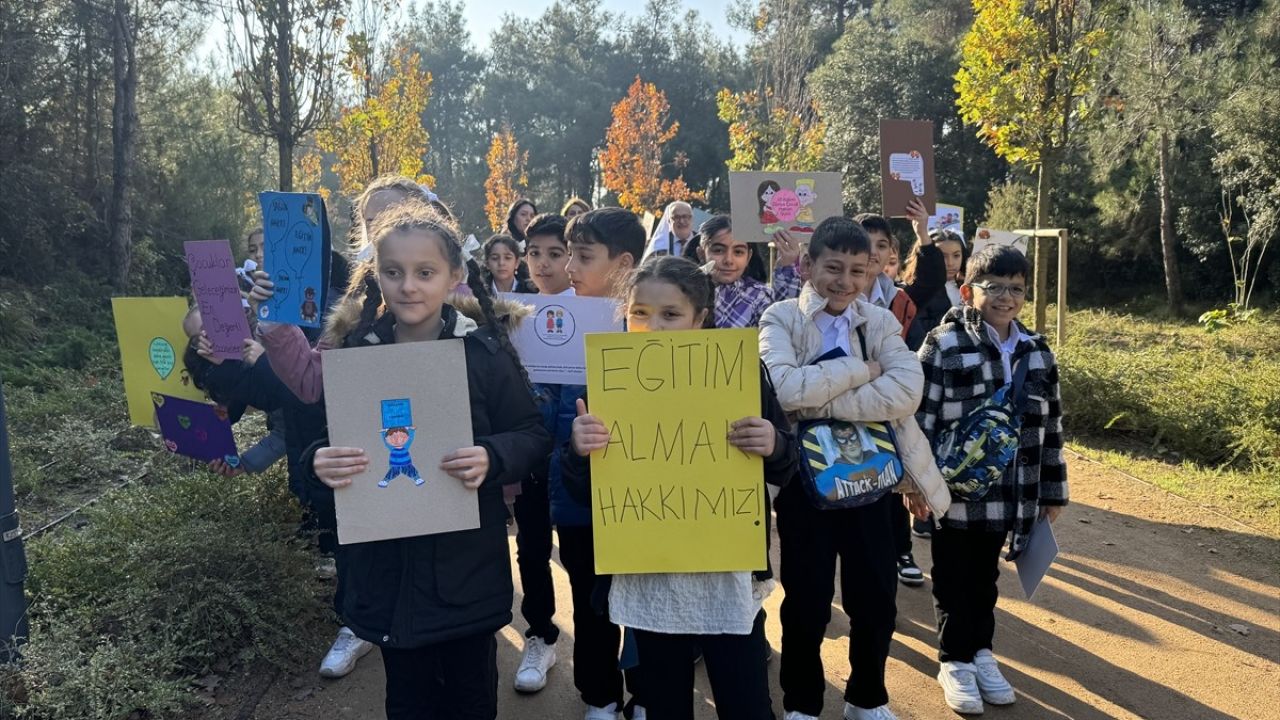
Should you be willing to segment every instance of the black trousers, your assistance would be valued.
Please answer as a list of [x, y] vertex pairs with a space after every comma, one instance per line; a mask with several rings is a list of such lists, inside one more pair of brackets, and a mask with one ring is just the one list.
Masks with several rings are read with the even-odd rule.
[[[606, 597], [593, 602], [597, 581], [594, 564], [593, 534], [590, 527], [561, 527], [557, 528], [561, 563], [569, 576], [573, 606], [574, 638], [574, 682], [585, 704], [603, 708], [614, 702], [620, 710], [623, 706], [624, 674], [619, 667], [622, 630], [608, 619]], [[628, 670], [625, 674], [626, 685], [634, 694], [636, 690], [636, 670]]]
[[844, 693], [845, 701], [868, 710], [888, 703], [885, 669], [896, 618], [896, 563], [892, 533], [891, 506], [901, 500], [893, 492], [871, 505], [845, 510], [818, 510], [811, 503], [798, 481], [783, 489], [775, 503], [780, 544], [780, 580], [785, 594], [781, 605], [782, 643], [780, 676], [785, 710], [820, 716], [826, 682], [820, 652], [831, 610], [837, 561], [839, 557], [842, 606], [850, 621], [849, 656], [851, 671]]
[[714, 696], [717, 717], [723, 720], [774, 720], [771, 704], [766, 656], [767, 646], [764, 630], [764, 612], [757, 615], [750, 635], [688, 635], [660, 633], [638, 630], [634, 633], [640, 660], [638, 672], [646, 692], [642, 701], [651, 720], [692, 720], [695, 660], [700, 649]]
[[549, 644], [555, 644], [560, 631], [552, 619], [556, 610], [554, 588], [550, 565], [553, 545], [547, 479], [530, 477], [524, 480], [521, 494], [515, 497], [514, 514], [517, 524], [517, 561], [522, 589], [521, 614], [529, 626], [525, 637], [540, 637]]
[[892, 530], [896, 557], [907, 554], [912, 553], [912, 538], [911, 531], [913, 519], [909, 511], [902, 501], [902, 495], [892, 494], [896, 501], [891, 511]]
[[1006, 533], [944, 528], [935, 529], [931, 543], [933, 592], [938, 632], [939, 658], [941, 662], [971, 662], [977, 650], [991, 649], [995, 627], [994, 610], [997, 602], [1000, 555], [1006, 540]]
[[387, 720], [492, 720], [497, 717], [497, 691], [496, 634], [475, 635], [413, 649], [381, 648], [386, 677], [386, 693], [385, 708]]

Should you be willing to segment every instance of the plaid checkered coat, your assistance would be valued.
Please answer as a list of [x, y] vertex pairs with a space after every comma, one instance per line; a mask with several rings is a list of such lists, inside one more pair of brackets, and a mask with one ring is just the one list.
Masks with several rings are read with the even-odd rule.
[[[1027, 333], [1033, 340], [1021, 342], [1013, 353], [1011, 367], [1029, 361], [1025, 385], [1020, 448], [1012, 471], [980, 501], [968, 502], [955, 499], [942, 521], [947, 527], [1014, 533], [1008, 558], [1016, 557], [1023, 548], [1040, 506], [1065, 505], [1068, 500], [1066, 467], [1063, 459], [1062, 414], [1057, 363], [1043, 336]], [[1006, 382], [999, 349], [991, 341], [978, 310], [963, 305], [947, 312], [941, 325], [930, 332], [918, 353], [925, 374], [925, 392], [917, 420], [933, 448], [940, 432], [979, 406]]]

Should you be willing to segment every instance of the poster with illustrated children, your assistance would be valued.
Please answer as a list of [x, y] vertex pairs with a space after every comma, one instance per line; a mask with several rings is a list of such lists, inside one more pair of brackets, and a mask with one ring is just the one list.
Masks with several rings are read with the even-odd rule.
[[733, 447], [728, 441], [730, 423], [760, 414], [760, 377], [756, 328], [663, 332], [590, 334], [586, 337], [588, 409], [610, 429], [609, 445], [590, 455], [592, 521], [596, 571], [600, 574], [763, 570], [766, 562], [766, 509], [762, 459]]
[[731, 213], [735, 237], [750, 243], [768, 242], [778, 230], [788, 230], [800, 243], [805, 243], [818, 224], [824, 219], [842, 214], [842, 177], [840, 173], [818, 172], [729, 172]]
[[203, 329], [213, 346], [214, 355], [221, 358], [238, 360], [243, 357], [244, 342], [250, 335], [235, 264], [229, 242], [225, 240], [191, 241], [183, 243], [190, 276], [192, 291], [200, 311]]
[[155, 426], [155, 408], [152, 401], [152, 392], [190, 400], [204, 401], [204, 393], [195, 387], [181, 359], [189, 341], [183, 331], [183, 322], [188, 310], [187, 300], [176, 297], [153, 297], [149, 298], [112, 298], [112, 306], [121, 360], [122, 372], [131, 423], [140, 426]]
[[880, 143], [882, 198], [882, 214], [888, 217], [905, 217], [909, 201], [919, 198], [931, 216], [937, 214], [936, 183], [934, 166], [933, 123], [928, 121], [896, 120], [880, 119]]
[[928, 230], [932, 232], [939, 229], [953, 231], [963, 237], [964, 209], [958, 206], [939, 202], [935, 213], [929, 217]]
[[330, 233], [324, 201], [318, 194], [305, 193], [261, 192], [259, 196], [262, 212], [264, 235], [263, 241], [264, 269], [274, 284], [275, 295], [268, 301], [259, 305], [258, 313], [261, 320], [315, 328], [322, 327], [322, 312], [326, 306], [330, 258]]
[[587, 376], [584, 339], [588, 333], [619, 332], [624, 330], [618, 301], [608, 298], [503, 293], [502, 297], [508, 301], [522, 303], [530, 308], [530, 312], [510, 338], [531, 381], [542, 383], [585, 385]]
[[240, 466], [240, 458], [226, 409], [214, 404], [153, 393], [152, 398], [156, 419], [165, 447], [169, 452], [182, 455], [206, 462], [222, 459], [232, 469]]
[[474, 445], [463, 340], [442, 340], [327, 351], [323, 367], [325, 404], [328, 415], [330, 446], [363, 448], [371, 461], [366, 471], [334, 492], [339, 544], [350, 544], [479, 528], [478, 494], [438, 468], [442, 457], [451, 452]]
[[1001, 245], [1015, 248], [1026, 255], [1028, 251], [1029, 236], [1009, 231], [980, 227], [976, 231], [972, 244], [972, 253], [976, 254], [988, 245]]

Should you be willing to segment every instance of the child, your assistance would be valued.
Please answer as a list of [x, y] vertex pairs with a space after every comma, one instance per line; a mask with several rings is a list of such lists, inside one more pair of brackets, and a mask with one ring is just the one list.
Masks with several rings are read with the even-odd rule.
[[979, 407], [1001, 387], [1010, 383], [1020, 365], [1027, 369], [1015, 410], [1022, 415], [1017, 461], [980, 501], [954, 501], [932, 538], [933, 583], [941, 668], [938, 677], [948, 705], [959, 713], [982, 714], [984, 702], [1003, 706], [1015, 702], [1015, 692], [1002, 675], [992, 651], [1000, 551], [1011, 533], [1009, 560], [1021, 553], [1038, 516], [1054, 521], [1068, 501], [1066, 469], [1062, 455], [1062, 414], [1057, 363], [1043, 336], [1030, 334], [1015, 318], [1024, 304], [1030, 269], [1024, 254], [1010, 247], [989, 246], [969, 260], [964, 283], [960, 289], [964, 304], [949, 311], [940, 326], [931, 331], [919, 353], [925, 376], [925, 399], [916, 417], [930, 442], [935, 444], [941, 432]]
[[[285, 383], [304, 401], [320, 399], [323, 350], [332, 347], [350, 347], [462, 337], [465, 341], [474, 446], [453, 451], [440, 460], [440, 468], [479, 493], [481, 527], [475, 530], [344, 546], [351, 567], [367, 570], [352, 574], [342, 614], [356, 636], [380, 644], [387, 677], [387, 718], [417, 718], [435, 703], [470, 710], [474, 717], [496, 717], [496, 630], [509, 622], [513, 589], [505, 537], [506, 515], [501, 485], [521, 480], [550, 448], [523, 375], [482, 280], [470, 273], [471, 287], [487, 325], [482, 328], [444, 301], [464, 271], [458, 232], [423, 203], [408, 200], [379, 216], [369, 233], [372, 255], [357, 268], [345, 299], [334, 312], [318, 350], [309, 349], [295, 327], [275, 325], [264, 334], [264, 342]], [[342, 488], [369, 465], [363, 449], [322, 447], [314, 452], [315, 476], [331, 488]], [[266, 275], [258, 274], [255, 300], [269, 297], [273, 286]]]
[[[916, 319], [919, 307], [934, 300], [945, 281], [945, 267], [941, 254], [927, 232], [928, 213], [919, 199], [912, 199], [908, 205], [907, 211], [917, 237], [916, 247], [907, 261], [914, 269], [909, 279], [897, 283], [885, 270], [886, 265], [898, 255], [898, 246], [887, 219], [878, 215], [863, 213], [855, 218], [867, 232], [872, 245], [868, 269], [869, 289], [863, 293], [872, 304], [890, 310], [903, 328], [903, 337], [912, 352], [919, 348], [929, 328], [922, 328]], [[912, 548], [912, 521], [905, 507], [896, 505], [892, 510], [893, 528], [899, 580], [906, 586], [922, 586], [925, 576], [914, 559]], [[916, 522], [917, 534], [927, 537], [931, 525], [926, 519]]]
[[516, 272], [520, 262], [520, 247], [512, 236], [499, 234], [488, 238], [483, 247], [483, 255], [492, 294], [496, 297], [501, 293], [534, 293], [537, 289], [526, 280], [522, 281], [516, 278]]
[[564, 217], [566, 221], [578, 215], [588, 212], [592, 209], [589, 203], [582, 199], [576, 196], [571, 198], [565, 203], [559, 214]]
[[778, 249], [777, 261], [773, 285], [769, 286], [745, 275], [754, 253], [750, 245], [733, 236], [731, 218], [727, 215], [715, 215], [700, 227], [700, 245], [710, 266], [710, 274], [715, 286], [714, 327], [721, 328], [757, 327], [765, 308], [779, 300], [795, 297], [799, 294], [801, 283], [795, 263], [799, 258], [801, 247], [786, 231], [778, 231], [774, 236]]
[[[953, 230], [944, 229], [931, 232], [930, 236], [941, 254], [944, 262], [946, 281], [941, 292], [934, 293], [933, 297], [919, 304], [916, 321], [921, 331], [926, 334], [942, 323], [943, 318], [949, 310], [962, 304], [962, 299], [959, 286], [964, 283], [964, 268], [970, 253], [970, 248], [962, 236]], [[914, 254], [903, 268], [902, 279], [903, 284], [913, 284], [919, 271], [919, 264]]]
[[532, 280], [541, 295], [575, 295], [574, 290], [570, 283], [566, 267], [568, 262], [568, 249], [565, 239], [566, 218], [559, 215], [546, 214], [537, 216], [529, 226], [526, 243], [526, 257], [530, 270]]
[[[574, 613], [574, 682], [586, 706], [585, 720], [615, 720], [623, 699], [624, 675], [619, 669], [620, 629], [593, 606], [592, 599], [597, 583], [590, 512], [588, 506], [571, 496], [561, 477], [562, 446], [569, 438], [576, 411], [576, 402], [585, 390], [583, 386], [538, 386], [543, 396], [543, 418], [554, 431], [555, 448], [549, 462], [548, 486], [552, 519], [559, 539], [560, 559], [570, 581]], [[634, 213], [618, 208], [600, 208], [575, 217], [565, 228], [570, 256], [566, 269], [577, 295], [591, 297], [622, 297], [626, 278], [645, 248], [644, 228]], [[634, 673], [627, 672], [626, 684], [635, 692]], [[635, 707], [631, 718], [644, 717], [643, 708]]]
[[[798, 420], [826, 418], [849, 422], [891, 422], [896, 435], [897, 449], [912, 486], [901, 488], [916, 515], [923, 515], [928, 507], [945, 512], [949, 499], [929, 448], [912, 415], [919, 406], [922, 378], [919, 364], [903, 342], [900, 326], [890, 313], [859, 298], [866, 283], [871, 241], [858, 223], [835, 216], [817, 225], [802, 263], [809, 280], [798, 299], [778, 302], [765, 311], [761, 321], [760, 348], [783, 408]], [[850, 720], [893, 720], [883, 677], [895, 620], [896, 577], [890, 537], [893, 494], [852, 509], [820, 510], [810, 501], [802, 482], [794, 482], [780, 491], [776, 504], [784, 597], [781, 608], [782, 644], [780, 677], [787, 720], [804, 720], [821, 715], [825, 684], [820, 649], [830, 615], [836, 559], [840, 557], [842, 602], [851, 624], [849, 656], [852, 671], [845, 688], [844, 717]]]
[[[747, 571], [613, 576], [608, 595], [610, 620], [634, 630], [646, 712], [657, 718], [693, 720], [694, 661], [699, 651], [705, 659], [719, 718], [772, 720], [762, 604], [772, 585], [771, 574], [760, 580]], [[702, 327], [714, 302], [711, 284], [697, 265], [683, 258], [663, 256], [651, 258], [631, 277], [626, 291], [629, 332], [690, 330]], [[764, 481], [781, 487], [795, 472], [798, 454], [796, 441], [761, 363], [761, 417], [745, 417], [733, 423], [728, 442], [744, 452], [764, 456]], [[608, 445], [609, 432], [603, 420], [587, 414], [585, 398], [578, 400], [571, 441], [573, 452], [564, 454], [564, 482], [584, 501], [590, 497], [590, 473], [587, 455]]]
[[[521, 582], [521, 614], [528, 625], [522, 657], [514, 678], [515, 690], [524, 693], [536, 693], [546, 686], [548, 671], [558, 662], [555, 647], [560, 631], [553, 621], [556, 607], [553, 579], [550, 566], [553, 548], [551, 511], [549, 494], [550, 468], [544, 461], [523, 481], [521, 493], [514, 498], [513, 512], [517, 525], [517, 561]], [[533, 280], [542, 295], [574, 295], [567, 272], [568, 250], [565, 240], [565, 219], [559, 215], [545, 214], [536, 217], [527, 229], [527, 256]], [[544, 424], [549, 433], [556, 434], [558, 425], [570, 423], [572, 416], [572, 402], [581, 391], [556, 385], [536, 385], [535, 389], [541, 400]], [[554, 332], [557, 320], [555, 312], [549, 309], [544, 317], [531, 319], [542, 324], [548, 332]], [[571, 419], [560, 423], [557, 411]]]

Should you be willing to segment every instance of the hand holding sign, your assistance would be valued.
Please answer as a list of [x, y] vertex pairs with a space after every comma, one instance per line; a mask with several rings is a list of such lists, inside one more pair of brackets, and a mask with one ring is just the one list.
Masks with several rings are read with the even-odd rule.
[[606, 447], [610, 438], [609, 431], [601, 420], [595, 416], [588, 413], [584, 399], [579, 398], [576, 402], [577, 414], [573, 422], [571, 433], [571, 439], [575, 452], [581, 456], [587, 456]]
[[912, 193], [917, 196], [924, 196], [924, 175], [923, 160], [919, 152], [914, 151], [907, 153], [890, 153], [890, 174], [893, 179], [910, 183]]

